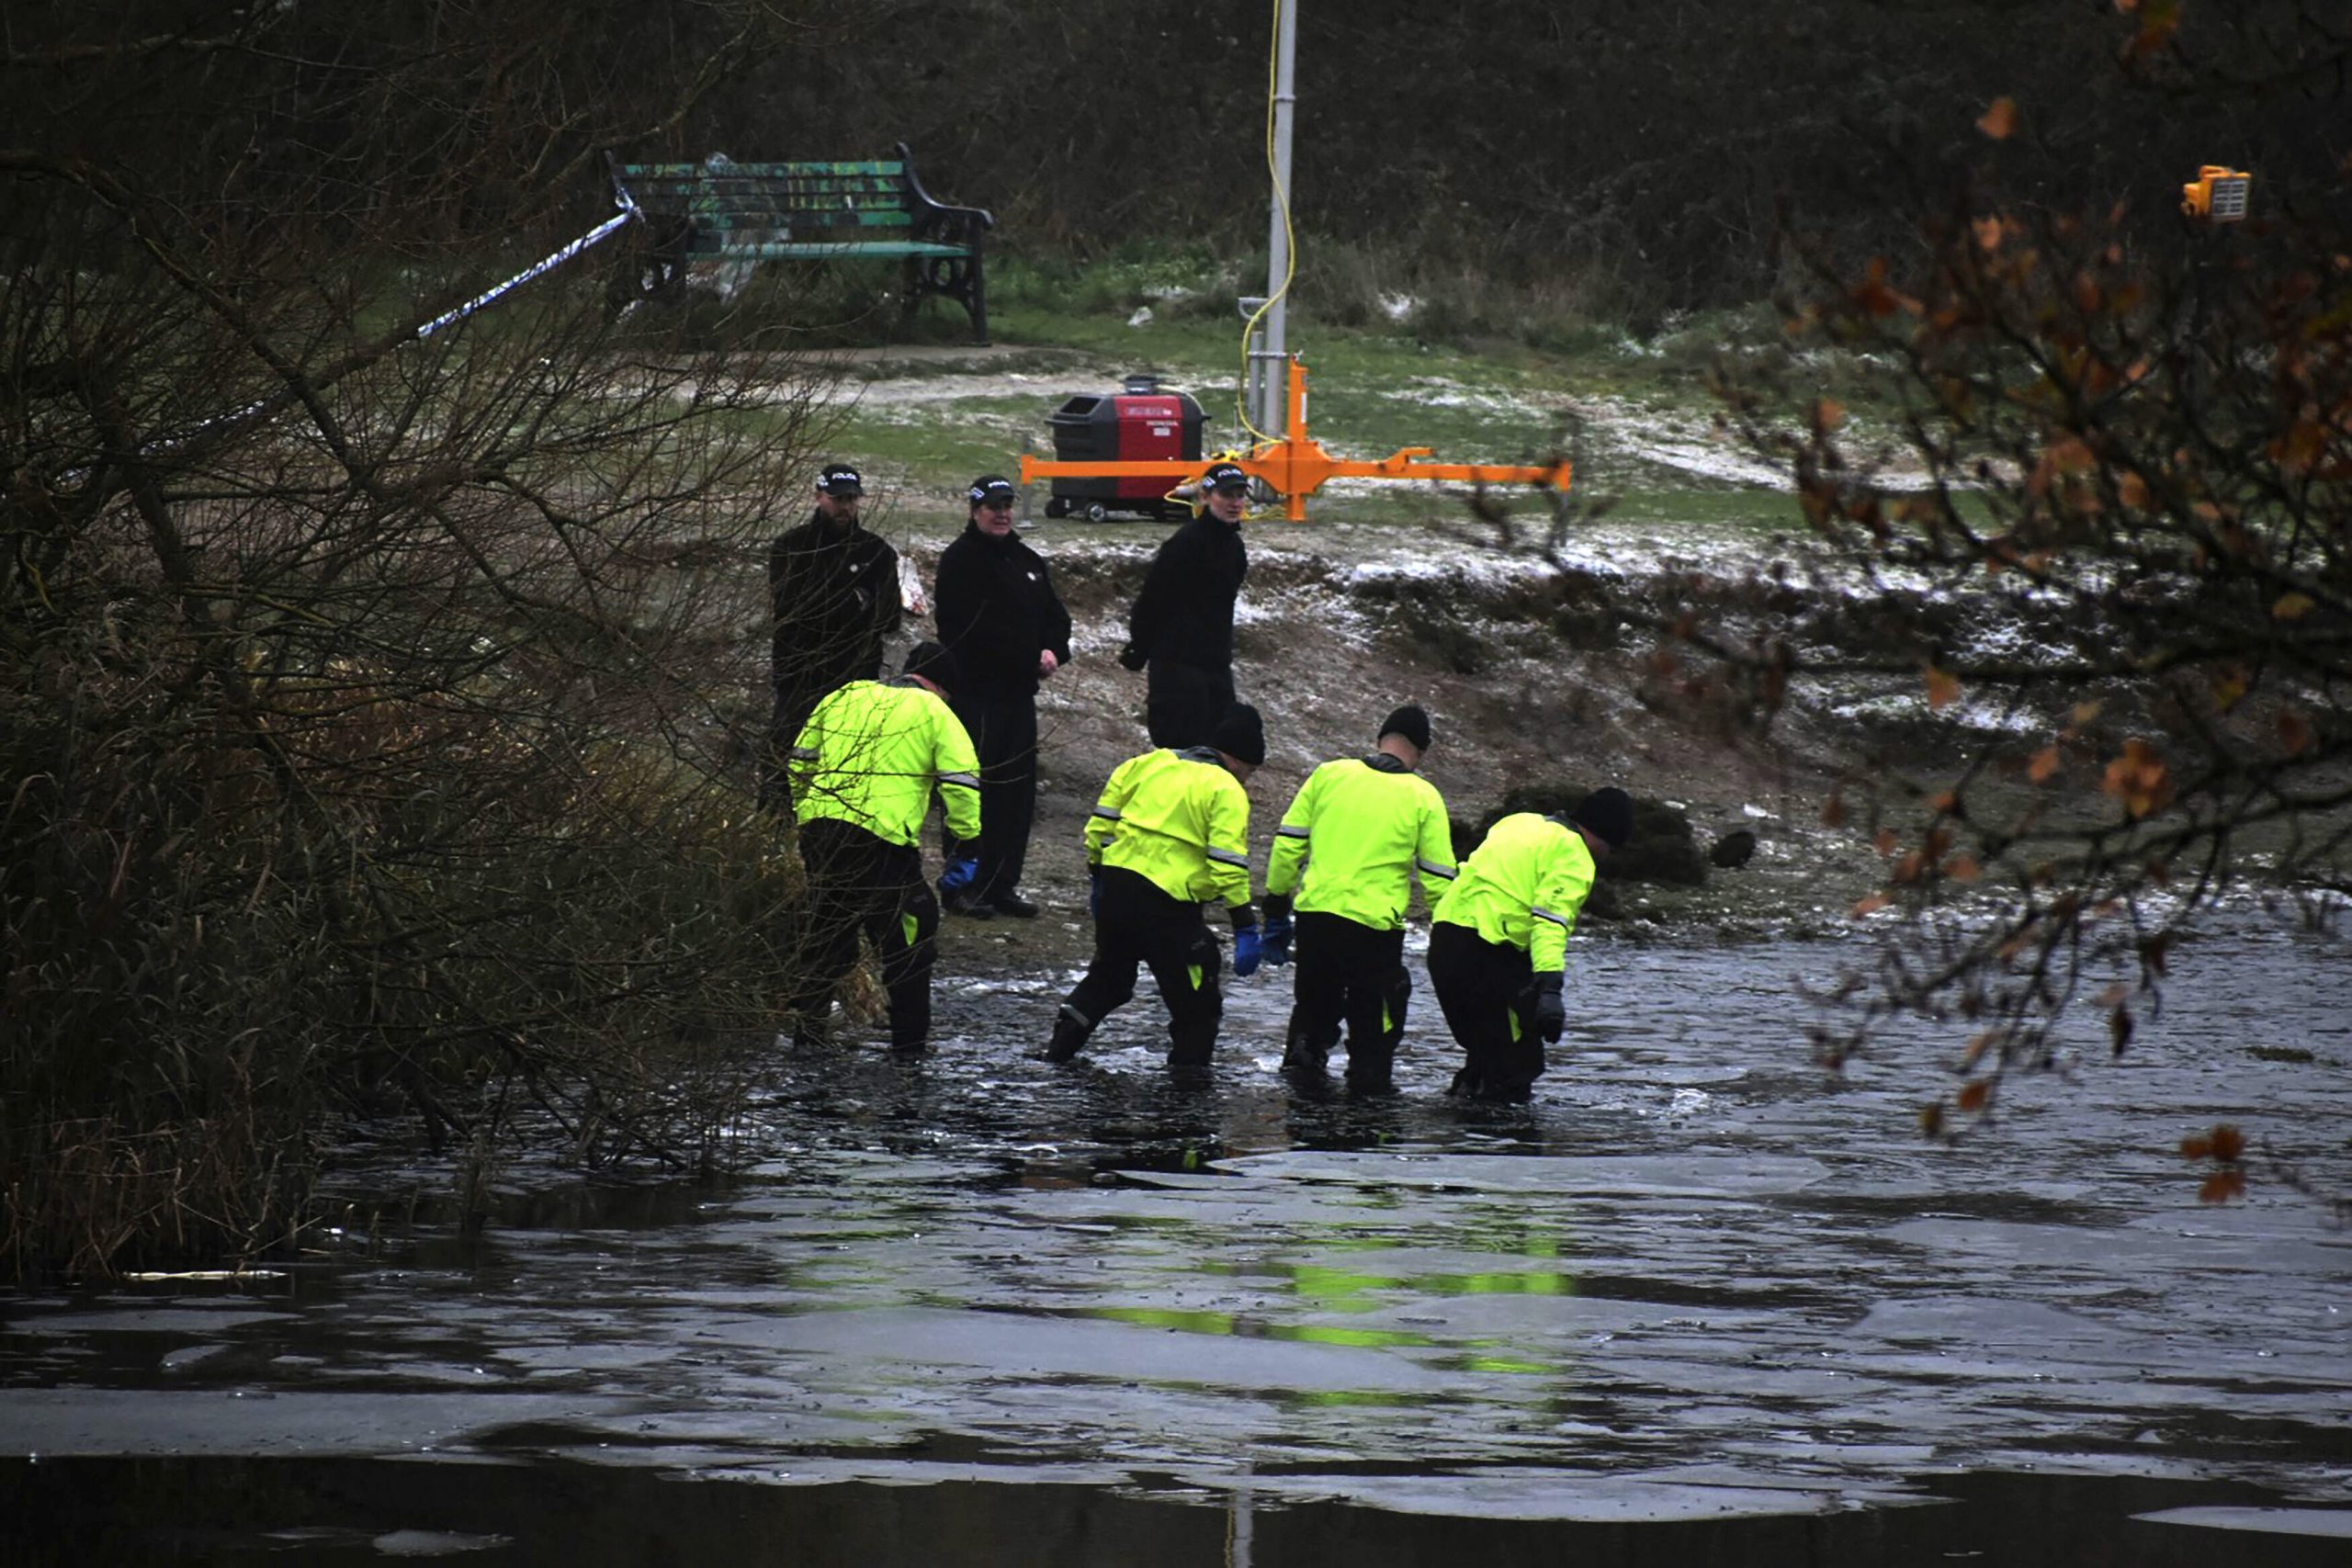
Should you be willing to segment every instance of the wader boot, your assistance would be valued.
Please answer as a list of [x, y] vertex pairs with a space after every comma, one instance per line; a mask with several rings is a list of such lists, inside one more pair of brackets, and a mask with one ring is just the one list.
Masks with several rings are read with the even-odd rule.
[[1069, 1005], [1061, 1006], [1051, 1037], [1041, 1054], [1047, 1062], [1065, 1063], [1076, 1056], [1091, 1036], [1095, 1025]]
[[1308, 1030], [1295, 1012], [1290, 1025], [1281, 1072], [1303, 1087], [1322, 1085], [1326, 1077], [1330, 1048], [1336, 1040], [1336, 1031], [1332, 1032], [1333, 1038], [1323, 1040], [1311, 1039]]

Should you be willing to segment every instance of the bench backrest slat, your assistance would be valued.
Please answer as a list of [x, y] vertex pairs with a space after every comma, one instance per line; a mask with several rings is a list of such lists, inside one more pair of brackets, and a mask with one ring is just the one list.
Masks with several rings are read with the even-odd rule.
[[914, 215], [903, 210], [866, 210], [815, 211], [800, 209], [757, 211], [693, 212], [697, 229], [726, 231], [754, 231], [788, 226], [874, 230], [911, 228]]
[[834, 175], [903, 178], [906, 164], [901, 161], [870, 161], [863, 162], [817, 162], [750, 164], [730, 162], [721, 170], [708, 170], [703, 164], [688, 163], [619, 165], [623, 177], [632, 182], [640, 178], [686, 178], [743, 176], [758, 179], [769, 179]]

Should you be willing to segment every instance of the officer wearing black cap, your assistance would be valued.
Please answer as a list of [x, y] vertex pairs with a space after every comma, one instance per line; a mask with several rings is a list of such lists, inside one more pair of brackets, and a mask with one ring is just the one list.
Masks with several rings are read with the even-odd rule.
[[1267, 874], [1264, 927], [1266, 962], [1279, 964], [1288, 956], [1295, 894], [1296, 955], [1295, 995], [1283, 1061], [1283, 1073], [1303, 1089], [1317, 1088], [1346, 1022], [1349, 1089], [1360, 1094], [1388, 1093], [1411, 987], [1403, 959], [1404, 926], [1416, 874], [1433, 906], [1456, 875], [1449, 816], [1441, 793], [1415, 771], [1434, 739], [1429, 715], [1417, 704], [1396, 708], [1380, 723], [1373, 755], [1326, 761], [1303, 783], [1277, 830]]
[[1262, 931], [1251, 896], [1248, 852], [1249, 801], [1244, 785], [1264, 757], [1264, 731], [1255, 708], [1235, 704], [1213, 727], [1205, 744], [1179, 750], [1157, 750], [1131, 759], [1114, 771], [1091, 815], [1084, 835], [1093, 884], [1094, 952], [1089, 970], [1063, 1003], [1043, 1057], [1060, 1063], [1075, 1056], [1107, 1014], [1134, 997], [1137, 964], [1149, 965], [1169, 1014], [1169, 1067], [1187, 1074], [1209, 1067], [1222, 1011], [1219, 945], [1202, 917], [1208, 904], [1225, 907], [1235, 931], [1234, 973], [1244, 977], [1256, 971], [1262, 954]]
[[1563, 992], [1566, 942], [1597, 876], [1599, 862], [1633, 837], [1634, 804], [1623, 789], [1597, 789], [1566, 817], [1517, 813], [1500, 818], [1464, 863], [1433, 919], [1429, 955], [1430, 975], [1448, 1027], [1467, 1056], [1449, 1092], [1479, 1100], [1523, 1104], [1546, 1065], [1543, 1045], [1559, 1042], [1566, 1022]]
[[1119, 659], [1128, 669], [1148, 669], [1147, 723], [1154, 746], [1174, 748], [1202, 745], [1233, 700], [1234, 609], [1249, 565], [1240, 526], [1246, 508], [1249, 475], [1235, 463], [1213, 463], [1197, 485], [1204, 510], [1162, 543], [1131, 610], [1128, 644]]
[[763, 795], [772, 804], [778, 798], [781, 759], [823, 695], [850, 681], [879, 678], [886, 641], [898, 629], [902, 613], [896, 551], [859, 524], [863, 482], [857, 468], [837, 461], [822, 465], [816, 486], [815, 510], [808, 522], [779, 536], [768, 558], [772, 613], [773, 756]]
[[942, 641], [954, 652], [963, 677], [953, 705], [977, 746], [981, 768], [984, 833], [978, 842], [953, 844], [940, 891], [949, 911], [980, 917], [998, 913], [1033, 919], [1039, 910], [1019, 889], [1034, 818], [1037, 786], [1035, 697], [1040, 682], [1070, 659], [1071, 617], [1056, 592], [1046, 563], [1013, 529], [1020, 492], [1010, 479], [992, 473], [977, 478], [967, 489], [968, 525], [941, 554], [933, 589], [935, 622]]

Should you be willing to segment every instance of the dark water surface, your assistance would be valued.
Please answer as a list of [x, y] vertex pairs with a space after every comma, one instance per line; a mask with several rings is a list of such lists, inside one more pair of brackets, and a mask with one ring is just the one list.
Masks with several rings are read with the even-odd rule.
[[1948, 1149], [1917, 1138], [1917, 1058], [1826, 1082], [1805, 1064], [1794, 977], [1827, 978], [1844, 953], [1831, 944], [1655, 945], [1578, 940], [1567, 1043], [1531, 1109], [1473, 1110], [1439, 1097], [1453, 1063], [1424, 987], [1397, 1100], [1303, 1100], [1275, 1077], [1283, 986], [1238, 985], [1213, 1086], [1169, 1085], [1148, 1000], [1113, 1020], [1079, 1071], [1023, 1060], [1068, 977], [944, 986], [940, 1046], [917, 1066], [865, 1048], [777, 1059], [772, 1090], [742, 1134], [748, 1173], [721, 1190], [511, 1183], [479, 1236], [425, 1217], [282, 1279], [0, 1297], [0, 1561], [351, 1561], [442, 1553], [462, 1562], [2352, 1562], [2352, 1239], [2310, 1201], [2263, 1183], [2245, 1204], [2203, 1208], [2177, 1140], [2227, 1119], [2337, 1191], [2352, 1174], [2352, 955], [2346, 940], [2245, 914], [2181, 951], [2165, 1009], [2118, 1066], [2086, 1002], [2080, 1071], [2011, 1088], [1996, 1134]]

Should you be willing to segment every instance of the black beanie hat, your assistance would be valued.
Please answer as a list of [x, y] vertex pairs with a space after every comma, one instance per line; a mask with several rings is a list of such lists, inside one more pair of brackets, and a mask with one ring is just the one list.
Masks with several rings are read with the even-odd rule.
[[1394, 709], [1383, 721], [1375, 739], [1379, 739], [1392, 734], [1400, 736], [1419, 750], [1426, 751], [1432, 744], [1432, 730], [1430, 716], [1419, 704], [1408, 704]]
[[1623, 848], [1632, 839], [1634, 824], [1634, 806], [1631, 796], [1620, 787], [1607, 786], [1589, 793], [1569, 816], [1571, 821], [1590, 830], [1612, 850]]
[[1254, 707], [1245, 703], [1238, 703], [1228, 707], [1208, 742], [1212, 748], [1252, 766], [1262, 764], [1265, 757], [1264, 735], [1260, 715]]
[[902, 676], [922, 677], [951, 694], [960, 685], [960, 671], [952, 653], [936, 641], [925, 640], [915, 645], [909, 652], [902, 667]]

